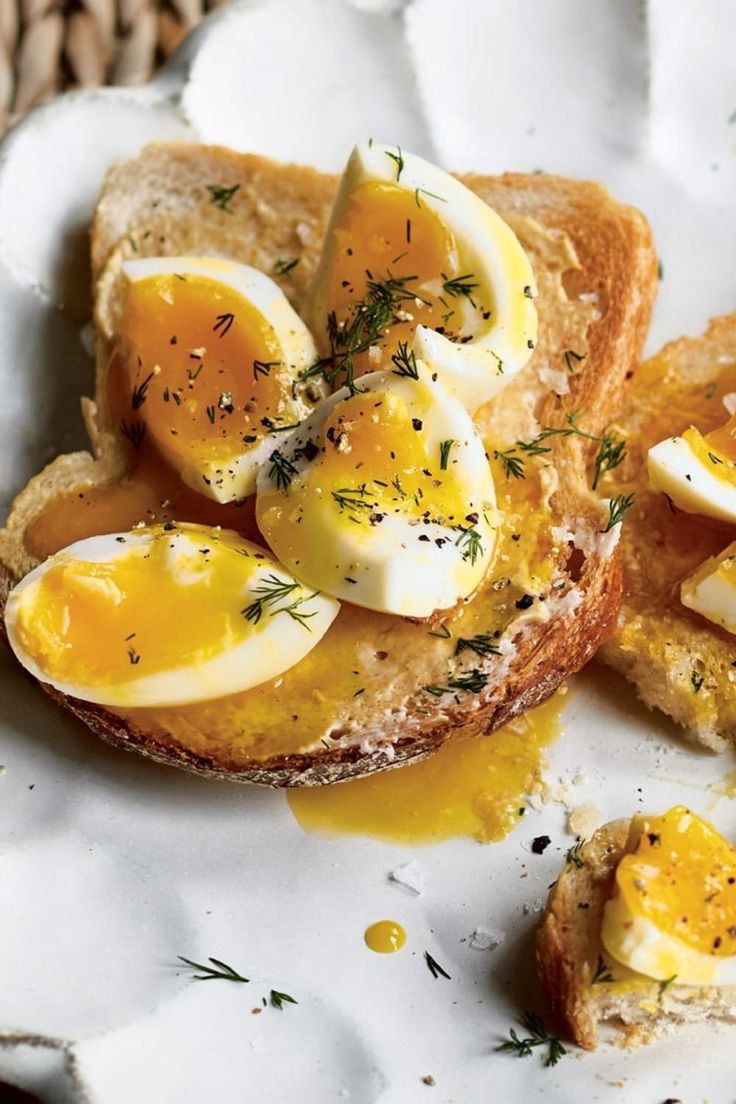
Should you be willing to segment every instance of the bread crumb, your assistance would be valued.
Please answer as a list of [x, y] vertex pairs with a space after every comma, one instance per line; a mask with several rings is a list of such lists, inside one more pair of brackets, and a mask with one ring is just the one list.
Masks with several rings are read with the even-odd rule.
[[571, 809], [567, 818], [567, 831], [571, 834], [584, 839], [589, 838], [602, 823], [602, 814], [595, 802], [584, 802]]

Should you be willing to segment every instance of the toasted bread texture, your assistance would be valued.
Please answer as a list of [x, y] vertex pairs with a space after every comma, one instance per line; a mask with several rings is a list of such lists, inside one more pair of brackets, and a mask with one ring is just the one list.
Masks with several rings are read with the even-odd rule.
[[612, 891], [615, 868], [626, 850], [630, 820], [613, 821], [600, 828], [584, 846], [577, 849], [549, 893], [544, 918], [537, 937], [537, 969], [546, 1002], [559, 1032], [585, 1049], [596, 1049], [599, 1024], [608, 1023], [619, 1029], [628, 1045], [638, 1045], [668, 1033], [678, 1025], [712, 1019], [736, 1022], [736, 987], [705, 987], [678, 985], [676, 981], [663, 985], [605, 959], [600, 937], [604, 906]]
[[713, 320], [704, 336], [674, 341], [635, 371], [621, 426], [628, 440], [628, 456], [616, 474], [616, 493], [636, 492], [636, 502], [624, 528], [621, 545], [625, 570], [625, 597], [616, 632], [601, 650], [604, 660], [630, 680], [645, 703], [670, 715], [693, 741], [717, 751], [736, 745], [736, 640], [733, 635], [685, 607], [679, 601], [679, 583], [709, 557], [720, 553], [734, 538], [733, 526], [675, 510], [664, 494], [650, 487], [647, 475], [647, 452], [654, 444], [693, 425], [706, 434], [728, 419], [723, 397], [736, 391], [736, 313]]
[[[625, 376], [640, 354], [656, 286], [656, 263], [648, 224], [639, 212], [615, 202], [602, 186], [542, 175], [468, 176], [462, 179], [510, 223], [530, 255], [538, 284], [539, 342], [529, 363], [475, 419], [492, 461], [503, 522], [499, 554], [492, 571], [472, 599], [445, 617], [443, 631], [346, 605], [323, 641], [297, 666], [263, 687], [196, 707], [111, 712], [68, 698], [62, 703], [108, 741], [202, 773], [275, 785], [321, 784], [385, 768], [430, 753], [452, 734], [488, 732], [547, 698], [566, 676], [587, 662], [613, 624], [620, 601], [621, 571], [616, 547], [618, 527], [604, 534], [608, 509], [589, 488], [594, 443], [574, 434], [549, 438], [549, 452], [526, 460], [523, 479], [510, 477], [499, 454], [549, 426], [565, 426], [567, 414], [579, 410], [586, 431], [598, 434], [621, 405]], [[104, 185], [92, 232], [92, 264], [96, 282], [97, 368], [95, 400], [84, 403], [93, 451], [59, 458], [20, 493], [0, 538], [2, 592], [60, 544], [58, 517], [70, 524], [74, 496], [118, 483], [129, 461], [107, 399], [107, 375], [122, 260], [135, 256], [190, 253], [228, 256], [273, 273], [278, 258], [300, 261], [278, 280], [298, 311], [315, 270], [338, 179], [311, 170], [212, 147], [173, 144], [148, 147], [137, 159], [113, 166]], [[485, 684], [479, 692], [460, 688], [437, 695], [426, 691], [474, 671]], [[227, 210], [213, 201], [212, 184], [234, 189]], [[465, 644], [481, 633], [494, 642], [489, 654], [480, 654]], [[78, 528], [60, 543], [86, 534]]]

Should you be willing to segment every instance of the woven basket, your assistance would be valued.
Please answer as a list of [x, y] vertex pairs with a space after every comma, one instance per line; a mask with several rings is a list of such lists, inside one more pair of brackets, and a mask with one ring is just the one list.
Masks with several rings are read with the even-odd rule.
[[176, 48], [184, 36], [209, 12], [229, 0], [0, 0], [0, 133], [28, 110], [64, 89], [94, 87], [105, 83], [131, 85], [145, 82]]

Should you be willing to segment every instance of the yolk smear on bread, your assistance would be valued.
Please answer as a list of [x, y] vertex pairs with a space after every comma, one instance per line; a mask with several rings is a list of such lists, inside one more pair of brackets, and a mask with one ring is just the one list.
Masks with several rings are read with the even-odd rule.
[[417, 763], [327, 787], [289, 790], [289, 806], [301, 826], [308, 831], [371, 837], [398, 844], [434, 844], [453, 837], [470, 837], [486, 843], [506, 837], [523, 816], [526, 795], [540, 782], [543, 767], [542, 752], [559, 736], [563, 693], [558, 693], [548, 702], [488, 736], [451, 739], [431, 757]]
[[334, 314], [335, 333], [340, 334], [361, 323], [359, 304], [376, 301], [371, 291], [378, 285], [388, 287], [395, 304], [388, 314], [381, 338], [355, 356], [355, 374], [360, 375], [388, 362], [402, 341], [410, 343], [418, 324], [437, 329], [458, 341], [471, 335], [465, 333], [462, 305], [467, 298], [481, 315], [491, 310], [492, 304], [472, 299], [477, 286], [463, 268], [456, 240], [448, 226], [416, 195], [390, 183], [369, 181], [355, 188], [348, 199], [340, 225], [335, 231], [335, 259], [328, 288], [327, 309]]

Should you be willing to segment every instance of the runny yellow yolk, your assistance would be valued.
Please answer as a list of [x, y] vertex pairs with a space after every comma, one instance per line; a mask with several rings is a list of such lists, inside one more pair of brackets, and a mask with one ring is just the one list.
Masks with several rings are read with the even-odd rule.
[[559, 715], [563, 696], [560, 692], [548, 702], [492, 734], [470, 739], [451, 739], [431, 757], [416, 763], [332, 786], [289, 790], [288, 803], [300, 825], [307, 831], [365, 836], [401, 844], [434, 844], [454, 837], [469, 837], [487, 843], [503, 838], [518, 824], [523, 813], [526, 795], [541, 781], [542, 751], [560, 735]]
[[[380, 524], [388, 514], [442, 522], [450, 527], [469, 524], [467, 496], [452, 464], [452, 448], [448, 453], [447, 468], [442, 471], [439, 444], [430, 455], [423, 429], [426, 423], [425, 410], [417, 406], [417, 414], [410, 413], [404, 400], [396, 394], [359, 393], [338, 404], [327, 420], [324, 431], [324, 452], [315, 458], [302, 483], [293, 482], [287, 495], [274, 490], [258, 506], [268, 513], [267, 531], [274, 536], [282, 526], [295, 558], [308, 541], [321, 539], [318, 525], [312, 534], [313, 512], [306, 508], [317, 499], [327, 504], [336, 524], [370, 527]], [[417, 383], [417, 394], [421, 395], [422, 384]]]
[[224, 460], [253, 446], [268, 430], [263, 419], [278, 424], [284, 411], [284, 389], [280, 373], [280, 348], [273, 330], [256, 309], [239, 294], [216, 280], [196, 275], [159, 275], [129, 283], [120, 330], [128, 393], [127, 409], [122, 412], [121, 428], [130, 440], [144, 432], [184, 462]]
[[736, 415], [722, 426], [705, 435], [692, 426], [681, 435], [700, 462], [710, 473], [728, 483], [736, 483]]
[[638, 844], [633, 853], [625, 855], [618, 865], [615, 877], [617, 889], [631, 912], [651, 922], [662, 932], [675, 937], [701, 953], [718, 956], [736, 955], [736, 850], [707, 823], [680, 805], [661, 816], [644, 818]]
[[174, 533], [163, 531], [151, 547], [130, 550], [119, 559], [105, 563], [73, 561], [52, 566], [28, 590], [18, 608], [16, 631], [26, 652], [53, 680], [88, 686], [110, 685], [195, 662], [203, 662], [250, 635], [259, 628], [243, 616], [243, 592], [259, 561], [253, 556], [239, 554], [231, 536], [223, 533], [217, 541], [203, 531], [202, 543], [182, 547]]
[[492, 308], [478, 287], [466, 288], [476, 280], [462, 264], [455, 238], [450, 229], [422, 199], [422, 192], [414, 193], [391, 183], [365, 182], [354, 189], [347, 201], [340, 225], [335, 231], [334, 260], [328, 286], [327, 311], [333, 311], [343, 334], [359, 321], [358, 304], [372, 302], [371, 286], [393, 280], [394, 307], [388, 314], [390, 325], [384, 323], [380, 336], [371, 343], [380, 348], [383, 355], [377, 363], [365, 349], [355, 357], [355, 375], [390, 365], [390, 356], [396, 352], [399, 341], [410, 343], [417, 324], [440, 329], [449, 337], [461, 338], [470, 334], [464, 319], [467, 306], [475, 304], [479, 319]]
[[374, 952], [384, 954], [393, 953], [401, 949], [406, 942], [407, 934], [402, 925], [392, 920], [382, 920], [374, 923], [367, 928], [364, 934], [364, 941], [367, 947]]

